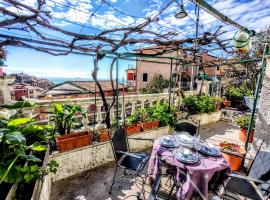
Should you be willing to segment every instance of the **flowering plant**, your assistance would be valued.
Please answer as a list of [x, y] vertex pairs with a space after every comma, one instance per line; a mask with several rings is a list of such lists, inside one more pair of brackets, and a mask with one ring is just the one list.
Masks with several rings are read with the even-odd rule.
[[220, 143], [220, 145], [221, 149], [227, 151], [231, 152], [240, 153], [241, 151], [241, 146], [237, 144], [233, 143], [230, 143], [226, 141], [222, 142], [224, 143]]

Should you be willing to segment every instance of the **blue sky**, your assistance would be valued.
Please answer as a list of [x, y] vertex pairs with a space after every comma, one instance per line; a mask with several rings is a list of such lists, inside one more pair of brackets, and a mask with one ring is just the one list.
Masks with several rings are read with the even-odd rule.
[[[107, 4], [103, 3], [100, 7], [100, 1], [94, 0], [47, 0], [47, 9], [51, 10], [53, 18], [51, 23], [71, 31], [87, 34], [97, 34], [99, 31], [95, 29], [104, 30], [117, 27], [130, 26], [133, 24], [137, 24], [142, 21], [145, 16], [152, 16], [171, 0], [105, 0], [119, 10], [129, 14], [129, 16], [116, 11]], [[24, 49], [12, 47], [7, 47], [8, 52], [7, 67], [5, 71], [9, 73], [18, 72], [24, 72], [41, 77], [74, 77], [90, 78], [93, 66], [91, 57], [78, 55], [58, 56], [54, 56], [28, 49]], [[244, 26], [257, 31], [263, 30], [270, 25], [270, 0], [208, 0], [206, 1], [223, 13]], [[179, 7], [177, 3], [173, 3], [160, 17], [159, 21], [147, 28], [151, 30], [163, 33], [174, 30], [178, 30], [177, 38], [193, 37], [195, 32], [195, 25], [192, 19], [195, 19], [194, 6], [190, 1], [184, 0], [184, 5], [190, 16], [180, 20], [174, 17]], [[216, 20], [216, 18], [201, 10], [200, 23], [200, 34], [207, 30], [209, 31], [213, 30], [220, 25], [225, 25]], [[105, 59], [100, 64], [99, 79], [109, 79], [109, 67], [110, 59]], [[15, 31], [8, 31], [4, 29], [0, 29], [0, 33], [24, 36], [22, 37], [33, 38], [37, 36], [33, 34]], [[134, 62], [120, 61], [120, 77], [124, 76], [124, 70], [130, 65], [134, 65]], [[229, 32], [223, 36], [230, 39], [236, 30], [234, 27], [227, 25], [222, 29]], [[60, 34], [46, 30], [41, 31], [70, 41], [71, 39]], [[28, 5], [35, 6], [35, 0], [20, 0]], [[136, 45], [128, 48], [129, 52], [141, 46]], [[90, 17], [91, 12], [97, 9], [99, 7], [94, 16]], [[71, 7], [75, 7], [81, 11], [77, 11]], [[117, 35], [110, 36], [117, 38]], [[78, 25], [71, 23], [76, 22]]]

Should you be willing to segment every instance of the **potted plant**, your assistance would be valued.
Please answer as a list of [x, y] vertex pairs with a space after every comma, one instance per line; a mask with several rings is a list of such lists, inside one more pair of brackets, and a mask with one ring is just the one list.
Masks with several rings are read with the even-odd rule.
[[[246, 141], [247, 137], [247, 133], [250, 120], [250, 116], [248, 115], [242, 115], [242, 116], [237, 118], [236, 120], [237, 126], [238, 124], [240, 128], [239, 129], [239, 139], [242, 141]], [[249, 140], [249, 143], [252, 143], [254, 135], [255, 127], [255, 120], [253, 119], [251, 124], [251, 128]]]
[[223, 102], [223, 105], [226, 109], [226, 107], [230, 107], [231, 105], [231, 101], [227, 99], [226, 98]]
[[74, 128], [80, 124], [78, 117], [83, 116], [81, 117], [86, 117], [85, 113], [82, 110], [81, 106], [75, 105], [64, 105], [56, 103], [54, 105], [54, 112], [52, 116], [52, 120], [55, 122], [55, 126], [58, 134], [61, 135], [56, 137], [56, 141], [58, 150], [61, 152], [78, 148], [89, 145], [92, 143], [93, 135], [90, 131], [86, 130], [74, 133], [71, 133], [71, 129]]
[[149, 112], [151, 116], [151, 118], [156, 120], [156, 122], [155, 122], [157, 127], [160, 126], [174, 126], [174, 124], [176, 120], [176, 110], [172, 105], [169, 110], [169, 104], [167, 103], [158, 103], [149, 109]]
[[234, 107], [241, 109], [242, 109], [243, 105], [242, 104], [243, 98], [244, 96], [248, 96], [252, 95], [252, 92], [248, 89], [246, 84], [244, 83], [243, 82], [240, 86], [232, 85], [234, 84], [229, 84], [226, 88], [226, 96], [231, 102], [231, 106]]
[[226, 160], [227, 160], [230, 165], [231, 170], [233, 171], [237, 171], [240, 169], [243, 159], [243, 155], [244, 157], [245, 152], [244, 148], [237, 144], [233, 143], [229, 143], [226, 141], [223, 142], [219, 144], [219, 145], [221, 149], [222, 153], [222, 154]]
[[215, 110], [218, 111], [219, 111], [223, 102], [223, 98], [216, 96], [217, 97], [213, 97], [213, 98], [215, 105]]
[[141, 132], [141, 126], [138, 125], [138, 119], [139, 119], [137, 115], [133, 114], [129, 116], [126, 121], [124, 127], [126, 132], [128, 136], [131, 135]]
[[153, 129], [158, 127], [159, 123], [159, 121], [158, 120], [154, 120], [151, 116], [151, 112], [148, 112], [152, 109], [150, 108], [147, 109], [149, 110], [143, 109], [138, 109], [135, 114], [138, 115], [139, 120], [138, 123], [142, 128], [143, 131], [145, 131]]
[[108, 129], [104, 126], [102, 125], [98, 127], [97, 126], [97, 131], [99, 139], [99, 142], [104, 142], [109, 141], [110, 137], [109, 135], [110, 133], [110, 129]]
[[215, 105], [214, 98], [208, 95], [195, 95], [193, 96], [189, 96], [185, 98], [184, 98], [183, 102], [186, 107], [188, 112], [191, 114], [198, 114], [207, 113], [209, 114], [215, 112]]

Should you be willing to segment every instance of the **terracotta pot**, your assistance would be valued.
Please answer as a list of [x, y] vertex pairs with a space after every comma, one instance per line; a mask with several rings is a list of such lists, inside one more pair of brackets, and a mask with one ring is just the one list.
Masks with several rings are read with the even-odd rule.
[[87, 131], [82, 131], [84, 132], [74, 133], [62, 136], [58, 136], [56, 139], [57, 147], [60, 152], [62, 152], [78, 148], [89, 145], [92, 143], [93, 135], [92, 133]]
[[152, 124], [153, 129], [158, 128], [159, 127], [159, 123], [161, 123], [157, 120], [155, 121], [153, 121]]
[[109, 141], [110, 137], [109, 139], [110, 130], [108, 129], [104, 129], [99, 131], [98, 132], [99, 136], [99, 140], [100, 142], [104, 142]]
[[130, 125], [132, 126], [127, 126], [126, 125], [125, 130], [128, 136], [131, 135], [141, 132], [141, 126], [135, 125]]
[[157, 128], [159, 125], [159, 121], [155, 120], [155, 121], [146, 122], [142, 123], [144, 122], [139, 122], [138, 125], [141, 126], [142, 130], [145, 131]]
[[230, 107], [231, 105], [231, 101], [229, 100], [224, 100], [223, 103], [224, 107]]
[[[248, 130], [241, 128], [239, 130], [239, 138], [240, 140], [245, 142], [247, 138], [247, 132]], [[251, 130], [249, 139], [249, 143], [252, 143], [254, 135], [254, 130]]]
[[[233, 171], [238, 171], [240, 169], [243, 159], [243, 157], [239, 157], [236, 155], [244, 156], [245, 152], [245, 150], [241, 147], [240, 146], [240, 151], [238, 152], [231, 152], [224, 150], [222, 150], [222, 154], [225, 159], [226, 159], [230, 166], [230, 169]], [[221, 143], [220, 145], [222, 148], [223, 144], [222, 146], [223, 143]]]

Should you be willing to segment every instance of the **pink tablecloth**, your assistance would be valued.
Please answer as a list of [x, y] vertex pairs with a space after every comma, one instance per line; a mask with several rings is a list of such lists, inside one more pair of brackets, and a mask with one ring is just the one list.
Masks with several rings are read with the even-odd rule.
[[[150, 180], [154, 180], [159, 173], [160, 173], [162, 161], [172, 166], [176, 167], [177, 170], [176, 175], [176, 179], [181, 182], [181, 175], [186, 174], [186, 180], [182, 188], [177, 191], [177, 199], [190, 199], [194, 197], [199, 197], [203, 199], [208, 199], [208, 188], [209, 182], [214, 175], [218, 174], [217, 179], [223, 177], [221, 173], [224, 173], [230, 171], [229, 165], [225, 159], [221, 156], [217, 157], [205, 156], [201, 155], [201, 161], [197, 163], [193, 164], [185, 164], [179, 161], [175, 158], [173, 156], [171, 149], [170, 150], [161, 146], [157, 140], [154, 144], [149, 163], [148, 173]], [[219, 180], [218, 182], [223, 182]]]

